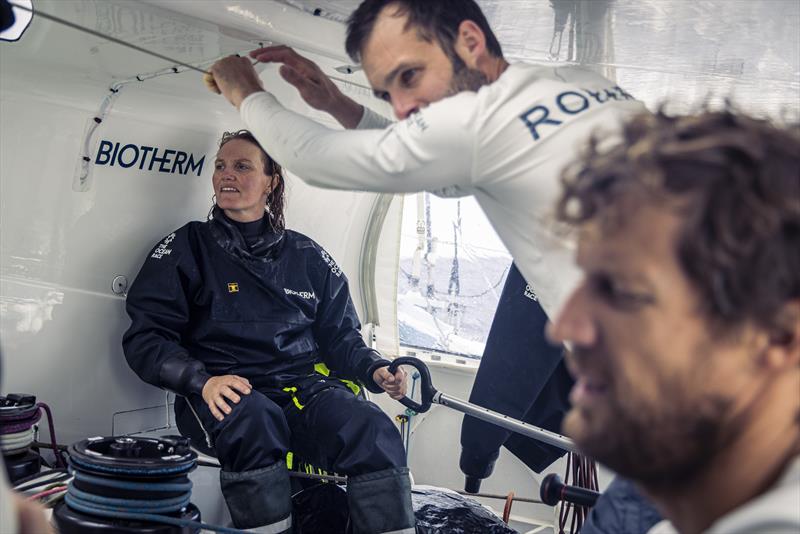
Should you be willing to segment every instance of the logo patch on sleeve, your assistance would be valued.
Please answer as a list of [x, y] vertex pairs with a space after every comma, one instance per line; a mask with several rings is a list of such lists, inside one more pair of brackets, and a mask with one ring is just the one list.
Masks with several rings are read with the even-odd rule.
[[532, 300], [537, 301], [538, 301], [538, 298], [534, 292], [530, 285], [526, 285], [525, 291], [524, 292], [524, 296]]
[[176, 235], [175, 233], [171, 233], [170, 235], [165, 238], [163, 242], [158, 245], [151, 255], [151, 258], [157, 259], [161, 259], [165, 255], [171, 254], [172, 250], [169, 246], [171, 242], [175, 239]]
[[239, 292], [239, 284], [236, 282], [229, 282], [227, 285], [228, 292], [231, 293], [235, 293]]
[[335, 276], [340, 277], [342, 273], [340, 268], [336, 263], [326, 251], [320, 248], [320, 253], [324, 262], [328, 265], [331, 271]]

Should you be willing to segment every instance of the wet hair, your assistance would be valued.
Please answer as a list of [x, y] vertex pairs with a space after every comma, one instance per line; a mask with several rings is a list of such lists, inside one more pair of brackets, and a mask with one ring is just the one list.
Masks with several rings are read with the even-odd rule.
[[283, 231], [285, 227], [284, 209], [285, 203], [285, 182], [281, 166], [266, 152], [250, 131], [243, 129], [235, 132], [224, 132], [219, 143], [219, 148], [221, 148], [227, 143], [233, 140], [244, 140], [258, 147], [261, 152], [262, 158], [264, 165], [264, 173], [272, 179], [277, 179], [277, 183], [268, 196], [266, 202], [266, 206], [273, 229], [277, 231]]
[[451, 59], [458, 57], [455, 51], [455, 43], [458, 36], [459, 25], [466, 20], [470, 20], [476, 24], [484, 34], [488, 51], [496, 57], [502, 57], [502, 49], [478, 4], [473, 0], [364, 0], [349, 18], [345, 47], [348, 54], [354, 62], [360, 62], [363, 48], [373, 31], [376, 20], [385, 7], [396, 7], [395, 15], [407, 15], [406, 29], [415, 28], [420, 38], [428, 42], [436, 40]]
[[723, 111], [704, 111], [696, 115], [670, 116], [663, 111], [638, 116], [623, 128], [621, 144], [610, 150], [600, 150], [597, 139], [591, 142], [583, 159], [565, 172], [563, 193], [558, 208], [560, 218], [575, 225], [595, 220], [620, 220], [631, 205], [625, 199], [674, 202], [684, 221], [677, 237], [676, 252], [680, 265], [698, 292], [705, 312], [713, 326], [732, 327], [751, 321], [770, 330], [775, 335], [788, 336], [793, 323], [782, 311], [789, 302], [800, 298], [800, 127], [784, 126], [738, 113], [729, 106]]

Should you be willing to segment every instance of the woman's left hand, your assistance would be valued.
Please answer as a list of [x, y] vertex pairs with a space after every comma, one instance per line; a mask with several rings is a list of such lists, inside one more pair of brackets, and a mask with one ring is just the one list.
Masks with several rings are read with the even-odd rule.
[[379, 385], [382, 389], [388, 393], [390, 397], [396, 400], [402, 399], [406, 394], [406, 373], [399, 366], [394, 375], [390, 373], [387, 366], [378, 368], [374, 371], [373, 376], [375, 383]]

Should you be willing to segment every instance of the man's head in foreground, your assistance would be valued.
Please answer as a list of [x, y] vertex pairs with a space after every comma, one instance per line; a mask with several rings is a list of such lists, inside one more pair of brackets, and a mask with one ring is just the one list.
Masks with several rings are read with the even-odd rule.
[[402, 119], [426, 105], [465, 90], [475, 91], [484, 84], [494, 81], [506, 66], [500, 45], [475, 0], [365, 0], [350, 17], [347, 31], [346, 50], [353, 60], [361, 63], [376, 96], [390, 102], [398, 118]]
[[[667, 496], [697, 485], [722, 486], [724, 493], [751, 492], [729, 498], [728, 510], [768, 487], [800, 449], [800, 135], [797, 129], [782, 129], [767, 122], [726, 111], [690, 116], [642, 115], [625, 127], [623, 144], [608, 152], [594, 147], [567, 180], [560, 206], [561, 218], [580, 227], [577, 261], [585, 276], [550, 329], [551, 338], [572, 345], [567, 364], [576, 379], [564, 428], [584, 452], [623, 475], [637, 481], [653, 496]], [[717, 482], [738, 471], [726, 488]]]

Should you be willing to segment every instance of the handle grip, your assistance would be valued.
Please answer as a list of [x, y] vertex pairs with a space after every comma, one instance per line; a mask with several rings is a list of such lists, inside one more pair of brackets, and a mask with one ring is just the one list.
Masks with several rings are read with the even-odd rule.
[[554, 506], [560, 501], [563, 501], [587, 507], [593, 507], [600, 495], [598, 492], [591, 490], [574, 486], [565, 485], [557, 474], [553, 473], [546, 476], [543, 480], [540, 489], [540, 496], [542, 501], [546, 504]]
[[418, 413], [425, 413], [430, 409], [433, 398], [437, 391], [432, 384], [430, 373], [425, 363], [417, 358], [411, 357], [400, 357], [393, 360], [387, 368], [393, 375], [400, 365], [408, 365], [413, 367], [419, 372], [420, 378], [420, 384], [421, 402], [417, 403], [406, 396], [399, 400], [406, 407]]

